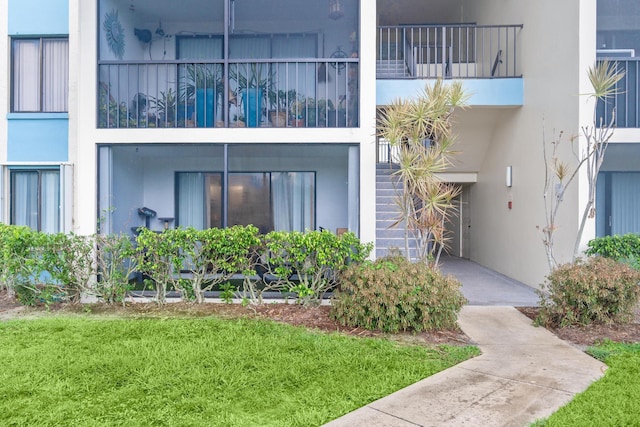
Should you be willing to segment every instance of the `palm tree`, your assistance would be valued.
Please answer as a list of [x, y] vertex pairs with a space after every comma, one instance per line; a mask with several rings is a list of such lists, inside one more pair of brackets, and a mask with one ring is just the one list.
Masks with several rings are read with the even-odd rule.
[[396, 202], [401, 212], [392, 226], [404, 225], [405, 256], [410, 260], [409, 243], [410, 236], [416, 242], [417, 258], [437, 266], [440, 255], [447, 242], [445, 227], [446, 220], [455, 213], [454, 198], [460, 194], [460, 186], [443, 182], [438, 175], [448, 168], [455, 153], [452, 149], [455, 139], [452, 130], [452, 115], [456, 107], [465, 107], [467, 98], [459, 81], [448, 84], [438, 79], [432, 86], [427, 85], [418, 98], [403, 100], [396, 100], [380, 113], [378, 126], [379, 136], [387, 140], [392, 147], [397, 147], [399, 168], [393, 175], [396, 183]]

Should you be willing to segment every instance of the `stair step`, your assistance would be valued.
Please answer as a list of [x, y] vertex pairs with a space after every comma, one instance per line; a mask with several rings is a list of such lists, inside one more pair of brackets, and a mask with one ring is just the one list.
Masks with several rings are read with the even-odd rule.
[[376, 218], [378, 224], [381, 221], [385, 222], [386, 221], [390, 221], [392, 222], [396, 220], [399, 216], [399, 212], [381, 211], [377, 211]]

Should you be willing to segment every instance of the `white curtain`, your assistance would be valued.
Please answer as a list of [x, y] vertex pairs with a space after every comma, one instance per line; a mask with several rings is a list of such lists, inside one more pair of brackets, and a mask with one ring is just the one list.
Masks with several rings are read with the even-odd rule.
[[41, 220], [41, 226], [40, 230], [49, 233], [57, 233], [60, 229], [60, 220], [59, 216], [60, 210], [60, 195], [59, 186], [60, 180], [59, 171], [41, 171]]
[[314, 227], [314, 196], [315, 192], [314, 185], [314, 174], [309, 172], [274, 172], [271, 174], [272, 196], [272, 205], [275, 231], [299, 231], [312, 230]]
[[50, 112], [63, 112], [68, 111], [68, 77], [69, 73], [68, 44], [68, 40], [60, 39], [45, 40], [43, 42], [43, 111]]
[[13, 40], [13, 101], [14, 111], [40, 111], [40, 53], [39, 48], [40, 44], [39, 40], [26, 39], [22, 40]]
[[38, 172], [12, 172], [12, 199], [11, 203], [12, 211], [12, 224], [28, 226], [37, 231], [38, 227]]
[[69, 71], [68, 40], [64, 39], [15, 39], [13, 43], [13, 111], [22, 111], [68, 112], [68, 75]]
[[186, 227], [191, 226], [197, 229], [205, 229], [204, 216], [204, 173], [180, 173], [178, 176], [178, 215], [177, 222], [179, 226]]
[[34, 229], [50, 233], [60, 232], [60, 177], [58, 169], [47, 171], [16, 171], [12, 173], [12, 199], [11, 203], [12, 211], [12, 224], [29, 226]]

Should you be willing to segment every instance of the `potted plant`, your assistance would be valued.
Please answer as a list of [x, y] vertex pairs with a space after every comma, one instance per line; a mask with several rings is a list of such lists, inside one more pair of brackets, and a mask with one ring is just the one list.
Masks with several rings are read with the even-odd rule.
[[294, 127], [305, 127], [305, 119], [306, 101], [304, 97], [300, 96], [296, 100], [291, 103], [290, 107], [291, 121], [291, 125]]
[[289, 110], [291, 103], [297, 99], [297, 92], [292, 89], [288, 91], [280, 90], [273, 90], [269, 91], [268, 95], [270, 107], [269, 113], [270, 121], [274, 127], [282, 127], [286, 126], [287, 120], [287, 113]]
[[326, 116], [328, 104], [333, 105], [329, 99], [328, 103], [325, 99], [317, 99], [310, 97], [306, 99], [305, 117], [306, 119], [306, 125], [310, 127], [326, 127], [326, 122], [327, 116]]
[[341, 95], [338, 105], [338, 109], [334, 108], [334, 103], [330, 100], [327, 101], [327, 111], [328, 123], [327, 121], [329, 127], [346, 127], [346, 110], [344, 106], [345, 97]]
[[230, 80], [236, 83], [238, 92], [241, 96], [243, 107], [243, 111], [247, 127], [257, 127], [260, 123], [263, 112], [263, 108], [264, 94], [272, 91], [274, 83], [274, 74], [269, 68], [269, 64], [263, 63], [252, 63], [250, 64], [237, 64], [229, 69]]
[[186, 108], [186, 118], [190, 120], [195, 112], [196, 118], [196, 127], [213, 127], [215, 120], [215, 110], [217, 103], [218, 97], [223, 94], [224, 85], [221, 76], [221, 66], [218, 64], [194, 64], [186, 66], [186, 72], [184, 88], [184, 101], [182, 105], [183, 110], [178, 112], [184, 114]]
[[[155, 109], [156, 116], [159, 122], [160, 127], [175, 127], [176, 123], [176, 106], [184, 102], [184, 96], [179, 96], [171, 87], [165, 92], [160, 92], [160, 98], [150, 97], [150, 104], [152, 109]], [[177, 118], [179, 121], [182, 117], [178, 114]]]

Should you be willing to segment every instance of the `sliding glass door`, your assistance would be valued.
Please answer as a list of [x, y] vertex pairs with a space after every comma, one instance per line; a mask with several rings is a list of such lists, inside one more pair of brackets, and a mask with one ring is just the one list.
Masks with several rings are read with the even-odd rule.
[[[274, 230], [283, 231], [298, 231], [313, 230], [315, 226], [315, 172], [254, 172], [248, 173], [234, 172], [228, 174], [228, 226], [253, 224], [263, 233]], [[223, 207], [223, 174], [219, 172], [177, 172], [177, 224], [184, 227], [191, 226], [198, 228], [222, 227]]]

